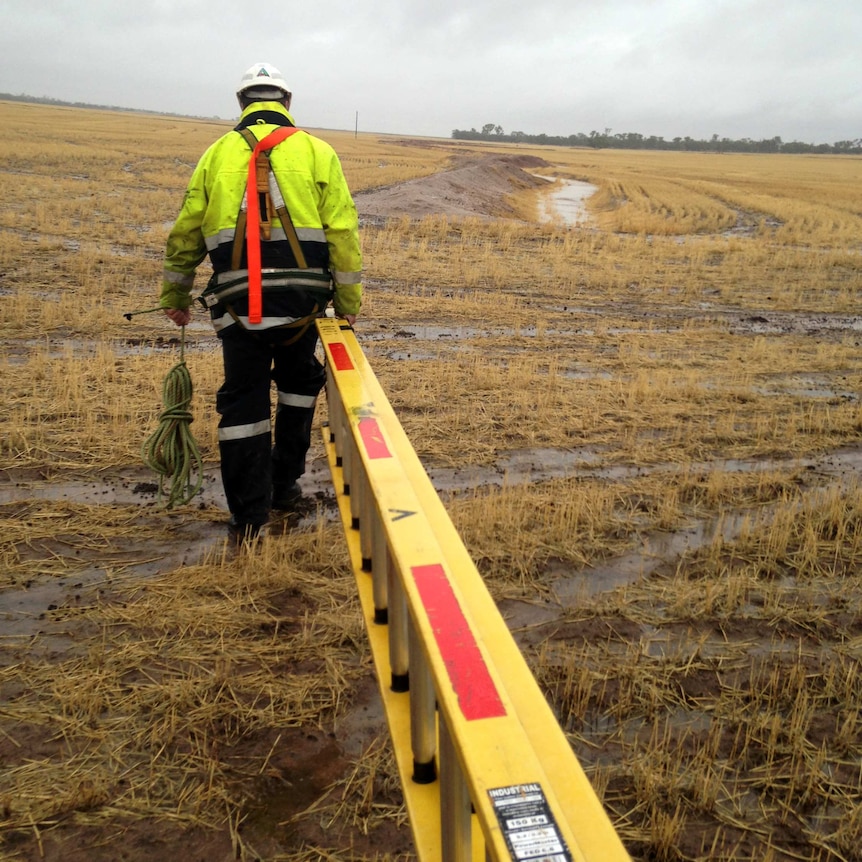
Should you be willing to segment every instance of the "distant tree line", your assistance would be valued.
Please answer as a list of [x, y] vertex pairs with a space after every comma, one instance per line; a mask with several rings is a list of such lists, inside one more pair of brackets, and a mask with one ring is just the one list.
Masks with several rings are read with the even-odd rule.
[[530, 134], [520, 131], [505, 133], [501, 126], [488, 122], [479, 130], [453, 130], [452, 138], [458, 140], [474, 140], [562, 146], [622, 149], [754, 153], [809, 153], [862, 155], [862, 139], [839, 141], [832, 144], [810, 144], [797, 141], [785, 142], [778, 136], [769, 139], [755, 140], [749, 138], [733, 139], [714, 134], [709, 140], [687, 137], [678, 137], [668, 140], [661, 136], [647, 136], [637, 133], [612, 133], [612, 129], [606, 129], [602, 132], [592, 131], [588, 134], [580, 133], [564, 136], [553, 136], [545, 134]]

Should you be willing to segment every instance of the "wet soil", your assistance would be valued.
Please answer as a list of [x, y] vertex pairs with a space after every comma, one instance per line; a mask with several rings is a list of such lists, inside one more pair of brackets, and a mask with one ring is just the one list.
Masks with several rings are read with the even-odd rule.
[[[95, 548], [76, 555], [67, 576], [36, 573], [25, 582], [9, 585], [0, 595], [5, 664], [21, 660], [52, 660], [86, 647], [89, 630], [69, 611], [109, 595], [118, 579], [128, 583], [199, 562], [225, 543], [226, 508], [216, 467], [208, 467], [199, 503], [212, 517], [177, 524], [171, 543], [137, 541], [127, 553], [106, 555]], [[322, 828], [307, 824], [299, 836], [290, 817], [317, 799], [386, 728], [374, 681], [369, 674], [337, 728], [265, 730], [242, 741], [228, 755], [250, 765], [268, 760], [267, 772], [259, 777], [243, 828], [244, 839], [262, 859], [276, 856], [298, 841], [333, 844]], [[717, 534], [732, 540], [741, 528], [745, 513], [728, 513], [720, 520], [693, 521], [676, 532], [652, 532], [641, 535], [639, 547], [577, 573], [568, 564], [549, 562], [545, 576], [549, 593], [533, 602], [506, 600], [499, 605], [520, 642], [528, 647], [548, 638], [608, 638], [607, 620], [560, 622], [577, 601], [634, 582], [662, 566], [673, 566], [682, 555], [712, 542]], [[548, 183], [530, 172], [548, 166], [539, 158], [498, 157], [470, 162], [433, 177], [358, 195], [356, 203], [363, 220], [435, 214], [488, 217], [512, 215], [503, 197], [514, 190]], [[162, 823], [156, 835], [149, 823], [128, 819], [119, 835], [109, 838], [98, 826], [11, 833], [3, 846], [11, 859], [89, 862], [178, 858], [214, 862], [239, 858], [228, 829], [189, 829]], [[601, 451], [571, 448], [503, 451], [494, 465], [453, 468], [428, 465], [432, 480], [443, 497], [489, 485], [528, 483], [566, 476], [623, 480], [654, 472], [673, 476], [675, 465], [604, 465]], [[155, 481], [144, 467], [94, 473], [54, 470], [50, 476], [16, 468], [0, 472], [0, 508], [51, 501], [140, 506], [142, 522], [161, 517]], [[837, 339], [862, 330], [862, 317], [714, 308], [654, 309], [644, 306], [631, 314], [675, 330], [696, 314], [725, 317], [730, 332], [749, 334], [807, 333]], [[364, 323], [364, 342], [402, 340], [410, 346], [385, 354], [400, 359], [422, 361], [466, 333], [434, 325], [404, 326], [395, 334], [369, 320]], [[303, 530], [320, 517], [335, 517], [335, 502], [323, 453], [316, 444], [302, 485], [309, 505], [292, 526]], [[795, 462], [792, 466], [810, 473], [813, 487], [855, 480], [862, 469], [862, 445]], [[393, 826], [386, 834], [341, 836], [354, 854], [409, 851], [409, 836]], [[633, 621], [617, 620], [614, 637], [638, 640], [659, 652], [666, 638]], [[18, 733], [14, 758], [45, 756], [63, 740]], [[686, 465], [686, 470], [762, 471], [775, 467], [768, 459]], [[799, 383], [803, 397], [859, 397], [813, 377]], [[709, 675], [683, 680], [692, 700], [719, 689], [722, 680]], [[64, 556], [69, 550], [61, 542], [19, 549], [34, 559]], [[566, 314], [600, 314], [601, 308], [551, 308], [560, 315], [558, 326], [567, 327]], [[11, 748], [7, 740], [0, 740], [0, 757]]]
[[[334, 729], [275, 728], [258, 730], [221, 752], [221, 760], [235, 765], [237, 772], [254, 773], [264, 760], [268, 768], [252, 785], [241, 830], [243, 844], [261, 859], [277, 858], [287, 847], [349, 845], [358, 858], [371, 858], [384, 841], [389, 852], [410, 852], [410, 835], [393, 823], [376, 827], [373, 838], [357, 834], [333, 835], [312, 818], [296, 822], [291, 819], [327, 794], [369, 746], [386, 734], [375, 679], [370, 673], [352, 696], [352, 705]], [[636, 549], [575, 572], [570, 563], [550, 560], [542, 577], [547, 589], [533, 600], [501, 600], [499, 607], [522, 647], [580, 642], [640, 643], [645, 655], [659, 658], [692, 632], [661, 629], [621, 618], [566, 620], [566, 614], [588, 598], [635, 582], [712, 543], [717, 535], [731, 542], [749, 522], [746, 510], [691, 522], [679, 530], [644, 532]], [[67, 578], [38, 577], [2, 593], [4, 660], [64, 660], [77, 651], [85, 651], [94, 635], [74, 614], [76, 608], [110, 600], [120, 580], [129, 583], [200, 561], [224, 541], [224, 521], [217, 517], [179, 526], [171, 548], [138, 541], [128, 559], [76, 558], [77, 570]], [[100, 862], [170, 858], [226, 861], [238, 858], [229, 831], [163, 824], [156, 835], [146, 821], [130, 820], [122, 825], [122, 836], [109, 841], [99, 827], [44, 828], [38, 838], [21, 833], [10, 833], [4, 847], [15, 859]], [[429, 474], [443, 497], [486, 485], [517, 484], [568, 476], [622, 480], [655, 471], [672, 477], [675, 465], [602, 465], [600, 452], [538, 449], [503, 453], [495, 465], [459, 470], [430, 467]], [[158, 517], [155, 488], [143, 470], [96, 476], [53, 476], [49, 482], [25, 471], [7, 473], [0, 488], [0, 508], [25, 500], [72, 500], [142, 505], [141, 522]], [[861, 445], [795, 463], [810, 476], [812, 487], [854, 482], [862, 467]], [[313, 459], [303, 487], [315, 508], [304, 517], [308, 526], [318, 517], [336, 517], [329, 479], [322, 457]], [[762, 637], [762, 623], [752, 621], [746, 631], [724, 623], [714, 631], [701, 627], [701, 656], [727, 651], [728, 637], [756, 644]], [[0, 739], [0, 759], [19, 756], [23, 746], [33, 758], [47, 757], [64, 742], [40, 732], [28, 734], [16, 729], [14, 752], [7, 739]], [[692, 703], [714, 696], [728, 682], [713, 672], [692, 672], [676, 682]], [[720, 467], [730, 471], [758, 472], [773, 469], [774, 462], [760, 459], [689, 466], [689, 472]], [[217, 477], [209, 470], [202, 497], [217, 510], [224, 505]], [[682, 710], [677, 723], [683, 735], [706, 732], [695, 725], [696, 711]], [[34, 556], [63, 554], [66, 548], [46, 545], [30, 549]], [[287, 599], [280, 612], [287, 618], [303, 613]], [[579, 728], [582, 734], [608, 735], [609, 727]], [[606, 706], [615, 698], [612, 684], [605, 691]], [[812, 658], [812, 673], [823, 671]], [[732, 739], [722, 743], [732, 755]], [[824, 739], [836, 728], [823, 727]]]
[[[64, 649], [68, 645], [61, 611], [87, 603], [88, 593], [101, 592], [113, 581], [141, 579], [195, 563], [216, 552], [225, 542], [227, 512], [217, 466], [208, 466], [196, 505], [214, 513], [210, 519], [187, 522], [177, 516], [173, 543], [167, 548], [161, 540], [137, 541], [107, 557], [103, 551], [76, 554], [67, 578], [36, 574], [23, 583], [4, 589], [0, 608], [5, 639], [34, 640], [43, 655]], [[731, 473], [758, 473], [777, 469], [808, 471], [813, 488], [854, 482], [862, 472], [862, 445], [814, 457], [775, 461], [768, 459], [727, 459], [699, 463], [643, 465], [605, 464], [601, 452], [591, 448], [550, 449], [546, 448], [503, 451], [492, 466], [453, 467], [427, 466], [433, 484], [444, 499], [484, 487], [502, 487], [572, 477], [619, 482], [654, 474], [670, 478], [679, 473], [705, 475], [715, 470]], [[658, 532], [642, 535], [640, 548], [573, 575], [565, 565], [548, 573], [555, 601], [543, 611], [509, 612], [514, 627], [532, 624], [545, 615], [555, 616], [581, 598], [638, 580], [659, 565], [712, 542], [718, 532], [731, 542], [746, 522], [747, 510], [723, 512], [721, 519], [698, 520], [675, 532]], [[0, 511], [21, 502], [58, 501], [103, 505], [141, 505], [141, 522], [164, 519], [156, 482], [144, 466], [120, 471], [103, 471], [90, 475], [57, 471], [46, 481], [37, 470], [13, 469], [0, 472]], [[306, 530], [320, 517], [337, 519], [336, 503], [324, 455], [315, 442], [302, 483], [304, 499], [290, 527]], [[33, 558], [69, 553], [62, 542], [44, 542], [27, 550]]]

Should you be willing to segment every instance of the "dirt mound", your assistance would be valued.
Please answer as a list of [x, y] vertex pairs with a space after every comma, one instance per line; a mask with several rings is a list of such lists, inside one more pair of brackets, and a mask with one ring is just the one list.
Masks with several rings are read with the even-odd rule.
[[529, 156], [498, 156], [494, 155], [468, 162], [451, 170], [381, 189], [358, 193], [353, 197], [361, 217], [409, 216], [418, 217], [434, 214], [442, 214], [454, 216], [511, 217], [517, 214], [506, 198], [515, 191], [543, 186], [549, 181], [531, 174], [529, 170], [547, 167], [548, 163], [541, 158]]

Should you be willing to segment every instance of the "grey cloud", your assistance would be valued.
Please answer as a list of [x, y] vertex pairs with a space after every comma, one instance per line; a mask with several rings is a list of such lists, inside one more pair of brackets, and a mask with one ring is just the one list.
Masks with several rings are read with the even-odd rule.
[[772, 0], [541, 0], [465, 0], [459, 3], [386, 0], [373, 4], [322, 0], [319, 4], [273, 4], [263, 17], [233, 0], [152, 0], [127, 4], [109, 0], [28, 3], [0, 0], [0, 91], [199, 115], [236, 116], [233, 90], [242, 69], [263, 59], [279, 65], [294, 89], [297, 121], [310, 126], [352, 128], [356, 110], [364, 130], [447, 136], [453, 129], [498, 123], [508, 130], [562, 134], [608, 128], [667, 136], [712, 134], [826, 141], [862, 137], [862, 104], [860, 100], [862, 7], [856, 0], [787, 0], [779, 5]]

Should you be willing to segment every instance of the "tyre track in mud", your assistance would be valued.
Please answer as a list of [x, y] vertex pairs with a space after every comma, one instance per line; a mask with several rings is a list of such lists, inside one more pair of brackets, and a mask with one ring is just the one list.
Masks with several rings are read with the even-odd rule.
[[[34, 470], [5, 471], [0, 486], [0, 508], [34, 502], [129, 506], [142, 505], [141, 518], [154, 524], [166, 518], [174, 521], [170, 546], [162, 538], [129, 543], [128, 548], [102, 556], [96, 553], [84, 557], [59, 545], [43, 549], [51, 559], [68, 553], [69, 572], [61, 577], [33, 575], [19, 586], [4, 590], [1, 615], [7, 639], [15, 638], [23, 645], [40, 635], [43, 639], [41, 650], [53, 651], [68, 645], [68, 624], [75, 611], [120, 582], [142, 580], [217, 556], [225, 550], [225, 519], [183, 520], [182, 511], [165, 513], [158, 502], [157, 485], [145, 468], [113, 473], [55, 475], [50, 481], [40, 480]], [[719, 459], [688, 464], [603, 464], [601, 452], [593, 448], [519, 450], [501, 453], [494, 465], [451, 468], [429, 467], [428, 472], [436, 491], [445, 499], [485, 488], [502, 488], [566, 478], [624, 482], [651, 476], [703, 475], [716, 471], [731, 473], [805, 472], [811, 494], [855, 482], [862, 473], [862, 444], [811, 457], [795, 459]], [[661, 564], [672, 564], [680, 555], [711, 543], [719, 530], [727, 542], [737, 537], [750, 509], [739, 508], [702, 519], [692, 519], [676, 530], [648, 532], [633, 538], [634, 549], [591, 568], [573, 572], [561, 566], [548, 584], [558, 600], [539, 614], [544, 618], [557, 615], [578, 596], [606, 591], [646, 575]], [[306, 503], [305, 514], [293, 523], [295, 529], [312, 529], [320, 516], [336, 520], [336, 504], [324, 455], [317, 452], [303, 481]], [[216, 468], [207, 467], [202, 492], [192, 505], [212, 512], [227, 511]], [[518, 627], [536, 619], [535, 609], [516, 613], [508, 606], [511, 626]], [[769, 507], [758, 506], [760, 518]]]

